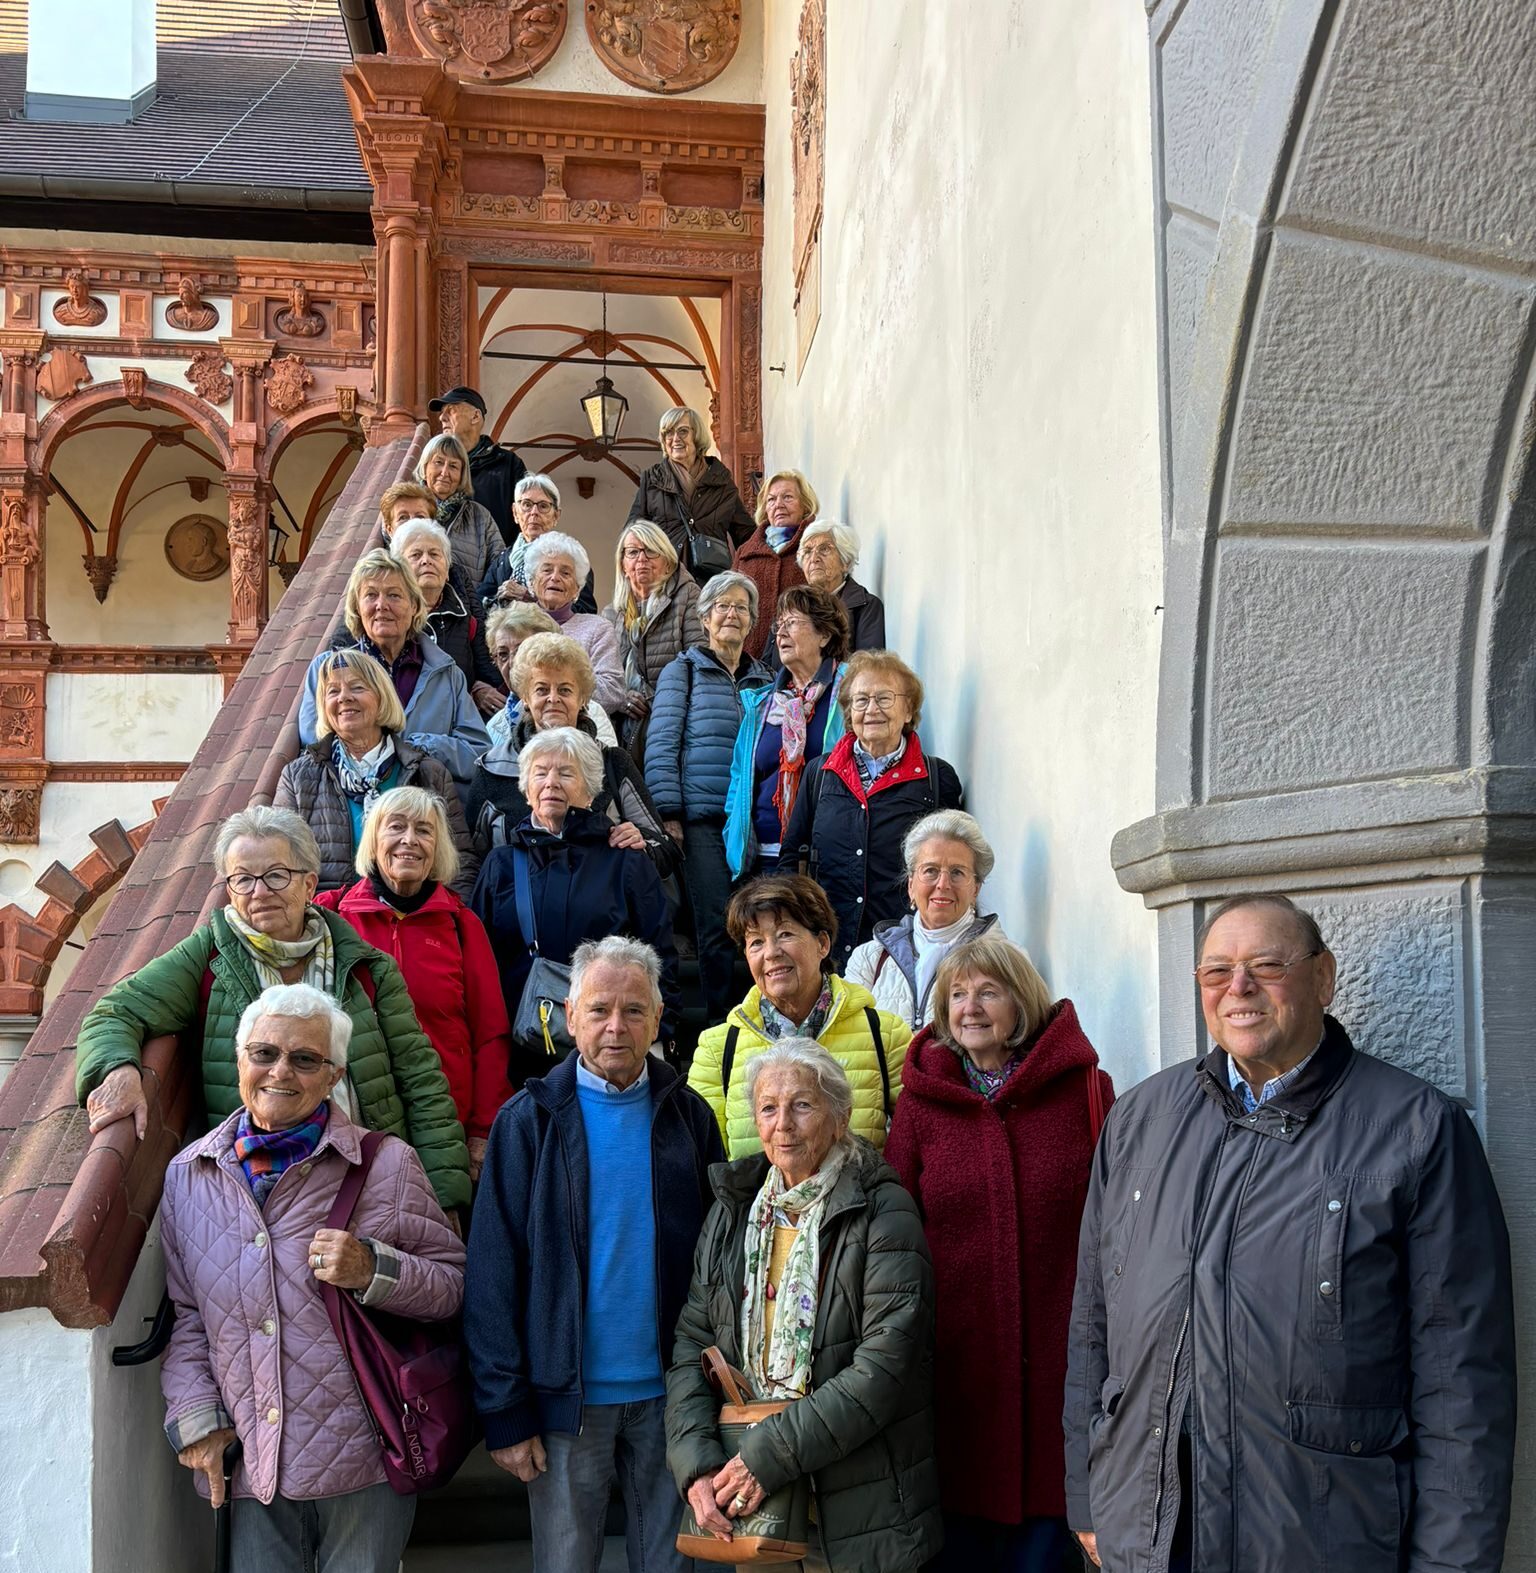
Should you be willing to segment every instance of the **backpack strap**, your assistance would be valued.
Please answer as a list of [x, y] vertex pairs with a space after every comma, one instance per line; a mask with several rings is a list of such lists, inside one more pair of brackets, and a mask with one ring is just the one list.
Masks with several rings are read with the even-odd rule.
[[739, 1027], [733, 1024], [728, 1029], [722, 1053], [722, 1085], [724, 1097], [728, 1102], [731, 1075], [740, 1031]]
[[378, 1151], [387, 1133], [369, 1130], [362, 1137], [360, 1162], [350, 1167], [343, 1180], [326, 1221], [325, 1227], [336, 1230], [347, 1229]]
[[892, 1112], [892, 1103], [889, 1071], [879, 1021], [879, 1012], [874, 1006], [865, 1006], [865, 1013], [872, 1037], [882, 1082], [882, 1095], [885, 1120], [889, 1122]]
[[1086, 1067], [1089, 1120], [1091, 1143], [1096, 1146], [1106, 1118], [1102, 1084], [1097, 1063]]
[[877, 982], [885, 966], [890, 959], [890, 952], [882, 945], [880, 949], [880, 957], [871, 980], [872, 984]]
[[512, 846], [513, 855], [515, 898], [519, 924], [524, 942], [536, 957], [539, 953], [531, 893], [531, 884], [527, 854], [521, 847]]

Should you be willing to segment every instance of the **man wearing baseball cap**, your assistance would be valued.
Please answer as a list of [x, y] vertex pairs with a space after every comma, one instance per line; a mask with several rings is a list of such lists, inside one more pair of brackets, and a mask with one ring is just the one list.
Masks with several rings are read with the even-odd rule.
[[429, 401], [429, 411], [440, 417], [441, 430], [458, 438], [468, 452], [474, 497], [491, 513], [506, 544], [510, 546], [519, 537], [512, 511], [514, 486], [528, 471], [516, 452], [493, 441], [483, 430], [488, 407], [478, 391], [460, 385]]

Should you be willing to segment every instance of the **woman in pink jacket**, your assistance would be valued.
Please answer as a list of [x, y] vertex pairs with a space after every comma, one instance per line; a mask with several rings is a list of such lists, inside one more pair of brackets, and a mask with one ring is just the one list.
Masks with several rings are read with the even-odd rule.
[[344, 1352], [334, 1336], [319, 1285], [328, 1282], [395, 1316], [434, 1322], [456, 1315], [462, 1301], [464, 1248], [437, 1202], [414, 1150], [396, 1137], [383, 1140], [346, 1231], [324, 1227], [343, 1178], [361, 1156], [361, 1129], [349, 1119], [337, 1087], [345, 1079], [351, 1020], [317, 989], [297, 984], [270, 987], [247, 1008], [235, 1037], [242, 1108], [171, 1161], [160, 1210], [168, 1288], [177, 1316], [162, 1370], [168, 1439], [215, 1507], [223, 1500], [222, 1454], [238, 1435], [244, 1458], [233, 1478], [232, 1563], [234, 1573], [313, 1567], [320, 1573], [395, 1573], [411, 1529], [415, 1498], [398, 1496], [386, 1483], [378, 1442]]

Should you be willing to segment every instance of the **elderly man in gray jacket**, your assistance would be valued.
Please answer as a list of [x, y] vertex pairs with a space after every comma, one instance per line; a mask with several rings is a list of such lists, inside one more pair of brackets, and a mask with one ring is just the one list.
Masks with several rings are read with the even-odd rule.
[[1201, 934], [1196, 972], [1211, 1052], [1154, 1076], [1117, 1100], [1099, 1142], [1081, 1234], [1065, 1411], [1068, 1519], [1092, 1561], [1112, 1573], [1206, 1570], [1281, 1573], [1310, 1568], [1363, 1573], [1498, 1573], [1509, 1516], [1515, 1423], [1513, 1312], [1508, 1234], [1484, 1153], [1468, 1114], [1427, 1082], [1357, 1050], [1326, 1009], [1333, 999], [1336, 964], [1313, 919], [1282, 896], [1239, 897], [1218, 907]]

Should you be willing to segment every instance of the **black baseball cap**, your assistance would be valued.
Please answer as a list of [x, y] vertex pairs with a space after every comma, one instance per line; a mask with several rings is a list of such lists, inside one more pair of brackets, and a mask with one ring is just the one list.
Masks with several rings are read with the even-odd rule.
[[487, 406], [482, 396], [474, 389], [462, 386], [453, 388], [428, 403], [429, 412], [436, 413], [446, 406], [453, 404], [468, 404], [484, 414], [488, 413]]

